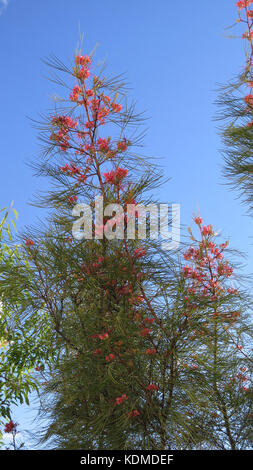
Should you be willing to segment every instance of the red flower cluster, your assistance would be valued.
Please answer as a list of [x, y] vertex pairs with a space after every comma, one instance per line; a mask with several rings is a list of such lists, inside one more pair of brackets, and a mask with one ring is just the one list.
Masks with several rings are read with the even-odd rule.
[[127, 169], [123, 169], [118, 167], [116, 170], [113, 170], [104, 174], [105, 179], [106, 183], [113, 185], [117, 185], [118, 186], [121, 182], [127, 175], [128, 174], [128, 170]]
[[154, 347], [153, 349], [148, 348], [147, 350], [146, 348], [145, 354], [149, 355], [153, 355], [157, 353], [157, 351]]
[[54, 116], [51, 121], [52, 125], [58, 127], [60, 131], [56, 132], [52, 132], [50, 139], [59, 144], [62, 151], [66, 151], [69, 147], [70, 146], [69, 142], [70, 138], [69, 131], [75, 129], [76, 129], [78, 123], [68, 116], [64, 115], [60, 116]]
[[89, 56], [87, 56], [77, 55], [75, 58], [75, 62], [77, 66], [77, 68], [73, 70], [76, 76], [80, 81], [83, 84], [85, 80], [87, 80], [89, 76], [90, 72], [88, 67], [91, 62], [91, 60]]
[[34, 241], [30, 239], [27, 239], [25, 243], [25, 246], [28, 247], [34, 245]]
[[77, 85], [75, 85], [72, 91], [72, 95], [71, 93], [69, 97], [70, 100], [75, 102], [79, 102], [79, 96], [81, 93], [81, 88]]
[[10, 432], [16, 431], [17, 424], [15, 423], [11, 420], [9, 422], [5, 424], [4, 431], [6, 433], [12, 433]]
[[141, 247], [137, 249], [133, 252], [133, 256], [136, 260], [137, 259], [146, 255], [146, 250]]
[[140, 336], [144, 337], [149, 336], [149, 335], [152, 330], [147, 328], [143, 328], [140, 333]]
[[102, 354], [102, 350], [101, 349], [97, 349], [93, 351], [93, 355], [96, 356], [97, 355], [101, 355]]
[[71, 204], [74, 204], [77, 200], [77, 196], [71, 196], [68, 198], [68, 202]]
[[119, 150], [123, 152], [127, 150], [128, 145], [126, 139], [123, 139], [123, 141], [119, 141], [117, 144], [118, 151]]
[[86, 167], [83, 173], [82, 172], [80, 168], [75, 165], [76, 164], [71, 163], [70, 165], [68, 164], [62, 167], [60, 167], [60, 170], [64, 173], [65, 173], [69, 176], [76, 178], [78, 183], [84, 183], [87, 179], [87, 174], [85, 173], [88, 173], [90, 169], [89, 167]]
[[157, 384], [149, 384], [146, 388], [147, 391], [155, 391], [159, 389], [157, 388], [159, 388]]
[[115, 355], [111, 353], [107, 356], [105, 357], [107, 358], [105, 358], [107, 362], [110, 362], [115, 359]]
[[122, 394], [119, 398], [118, 396], [115, 401], [117, 405], [119, 405], [123, 403], [124, 401], [128, 400], [128, 398], [126, 394]]
[[246, 8], [246, 7], [250, 6], [253, 2], [253, 0], [239, 0], [236, 4], [236, 6], [240, 9]]
[[253, 96], [252, 94], [248, 94], [250, 95], [245, 96], [244, 101], [245, 99], [245, 103], [251, 106], [253, 106]]
[[109, 150], [109, 146], [110, 138], [105, 139], [99, 138], [97, 139], [98, 149], [98, 150], [104, 153], [107, 153]]
[[129, 413], [129, 417], [135, 417], [141, 414], [140, 413], [137, 409], [135, 409], [130, 412]]

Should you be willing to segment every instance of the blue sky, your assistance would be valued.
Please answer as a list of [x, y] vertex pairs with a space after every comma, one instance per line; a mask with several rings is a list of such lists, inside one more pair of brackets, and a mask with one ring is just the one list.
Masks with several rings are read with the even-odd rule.
[[[1, 168], [0, 207], [7, 205], [13, 200], [19, 215], [19, 227], [36, 223], [36, 216], [43, 217], [44, 213], [27, 204], [33, 194], [47, 183], [34, 177], [31, 168], [25, 163], [30, 159], [35, 159], [39, 148], [36, 133], [27, 117], [36, 118], [50, 107], [49, 95], [60, 91], [45, 78], [49, 71], [41, 60], [53, 53], [67, 63], [71, 60], [79, 38], [79, 26], [84, 35], [85, 54], [90, 52], [97, 43], [96, 60], [108, 60], [108, 72], [118, 73], [125, 72], [132, 88], [130, 94], [135, 99], [139, 110], [147, 110], [149, 130], [146, 139], [145, 154], [160, 156], [165, 172], [172, 179], [160, 190], [160, 200], [181, 203], [181, 222], [186, 225], [190, 224], [192, 215], [199, 210], [207, 223], [211, 223], [223, 232], [225, 238], [229, 237], [232, 246], [245, 252], [249, 257], [247, 272], [252, 271], [252, 219], [245, 215], [247, 209], [241, 205], [234, 192], [228, 190], [221, 175], [222, 166], [221, 143], [217, 128], [218, 124], [212, 120], [217, 110], [214, 104], [218, 83], [224, 83], [240, 71], [245, 62], [243, 40], [226, 38], [231, 34], [240, 34], [240, 26], [231, 31], [225, 29], [234, 23], [237, 15], [234, 0], [182, 0], [178, 2], [171, 0], [105, 0], [92, 1], [88, 0], [1, 0], [0, 5], [0, 56], [1, 70], [0, 79], [1, 101], [0, 113], [1, 129]], [[23, 407], [17, 414], [17, 421], [26, 420]]]

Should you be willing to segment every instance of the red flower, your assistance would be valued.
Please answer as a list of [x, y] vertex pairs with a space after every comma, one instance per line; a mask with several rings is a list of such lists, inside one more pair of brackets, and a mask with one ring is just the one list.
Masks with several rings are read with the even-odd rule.
[[94, 356], [99, 355], [103, 352], [102, 351], [101, 349], [97, 349], [93, 351], [93, 354]]
[[213, 225], [209, 225], [207, 226], [203, 226], [202, 229], [202, 234], [205, 235], [211, 235], [213, 231], [212, 226]]
[[111, 106], [112, 110], [117, 113], [118, 113], [122, 110], [122, 106], [118, 104], [114, 103], [112, 103]]
[[248, 6], [253, 3], [253, 0], [239, 0], [236, 4], [236, 6], [240, 9], [246, 8]]
[[27, 239], [25, 243], [25, 246], [30, 246], [34, 245], [34, 244], [33, 240], [29, 239]]
[[10, 433], [14, 430], [15, 432], [17, 425], [18, 424], [14, 423], [12, 420], [7, 423], [6, 424], [4, 428], [4, 432], [9, 433]]
[[140, 335], [141, 336], [146, 337], [144, 336], [148, 336], [151, 331], [150, 329], [146, 328], [145, 328], [141, 330]]
[[129, 413], [129, 417], [135, 417], [141, 414], [140, 413], [137, 409], [135, 409], [130, 412]]
[[94, 126], [94, 121], [90, 121], [86, 123], [85, 126], [87, 129], [92, 129]]
[[71, 196], [68, 198], [68, 202], [72, 204], [76, 202], [77, 200], [77, 196]]
[[115, 171], [113, 170], [109, 172], [105, 173], [104, 174], [104, 178], [105, 176], [106, 183], [111, 184], [117, 185], [118, 184], [127, 176], [128, 172], [128, 170], [124, 169], [118, 167]]
[[157, 388], [159, 388], [157, 384], [149, 384], [146, 388], [147, 391], [155, 391], [159, 389]]
[[139, 258], [146, 255], [146, 250], [141, 247], [141, 248], [135, 250], [133, 254], [134, 258], [138, 259]]
[[199, 216], [197, 217], [195, 217], [194, 220], [197, 225], [201, 225], [203, 223], [203, 219]]
[[119, 150], [123, 152], [127, 150], [127, 143], [125, 138], [123, 141], [119, 141], [117, 144], [118, 151]]
[[86, 96], [91, 97], [95, 96], [94, 95], [94, 93], [93, 89], [87, 89], [86, 92]]
[[123, 404], [122, 403], [126, 400], [128, 400], [128, 398], [126, 394], [122, 394], [122, 396], [118, 397], [117, 397], [115, 401], [117, 405]]
[[252, 94], [248, 94], [250, 95], [245, 96], [244, 100], [246, 104], [251, 105], [253, 105], [253, 96]]
[[102, 152], [108, 152], [109, 150], [109, 139], [106, 139], [98, 138], [97, 142], [99, 150]]
[[81, 88], [77, 85], [75, 86], [74, 87], [72, 93], [69, 97], [71, 101], [77, 101], [81, 92]]
[[154, 318], [150, 318], [146, 317], [145, 319], [144, 317], [144, 322], [147, 323], [151, 324], [152, 323], [154, 322]]
[[113, 360], [114, 358], [115, 360], [115, 355], [111, 353], [107, 356], [105, 357], [107, 358], [105, 358], [107, 362], [109, 362]]
[[51, 121], [53, 125], [55, 125], [61, 128], [66, 128], [64, 129], [71, 128], [76, 128], [78, 123], [68, 116], [62, 115], [60, 116], [54, 116]]
[[99, 334], [98, 337], [100, 340], [108, 339], [109, 335], [107, 331], [106, 333], [102, 334]]
[[242, 38], [244, 39], [248, 39], [253, 38], [253, 31], [250, 31], [249, 33], [248, 29], [243, 35]]
[[148, 348], [145, 352], [145, 354], [149, 355], [153, 355], [157, 353], [157, 350], [156, 349], [152, 349]]
[[90, 63], [91, 63], [91, 61], [90, 57], [86, 55], [87, 56], [78, 55], [75, 57], [75, 61], [76, 65], [80, 65], [84, 66]]

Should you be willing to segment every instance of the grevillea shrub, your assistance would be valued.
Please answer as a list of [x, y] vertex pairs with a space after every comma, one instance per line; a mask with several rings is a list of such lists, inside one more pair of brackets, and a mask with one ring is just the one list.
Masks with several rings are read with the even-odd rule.
[[[90, 239], [78, 240], [72, 236], [72, 208], [77, 203], [83, 202], [96, 209], [96, 197], [103, 197], [104, 205], [115, 202], [125, 209], [127, 203], [132, 203], [131, 219], [138, 221], [135, 205], [141, 202], [148, 203], [152, 198], [151, 192], [162, 181], [158, 169], [139, 153], [141, 116], [124, 100], [125, 88], [118, 78], [107, 78], [96, 71], [92, 56], [76, 53], [72, 69], [68, 68], [55, 58], [48, 63], [71, 80], [71, 86], [66, 84], [64, 97], [40, 127], [44, 150], [41, 160], [35, 162], [37, 173], [51, 179], [51, 190], [36, 203], [49, 209], [48, 223], [41, 229], [32, 229], [24, 235], [23, 246], [28, 257], [32, 274], [28, 277], [21, 263], [17, 263], [14, 275], [5, 268], [6, 284], [16, 282], [22, 289], [29, 289], [31, 301], [24, 308], [28, 317], [32, 318], [34, 309], [47, 315], [53, 345], [59, 357], [49, 371], [38, 366], [35, 371], [42, 376], [41, 385], [43, 390], [42, 411], [50, 422], [43, 438], [56, 448], [73, 449], [141, 449], [239, 448], [249, 444], [250, 393], [248, 368], [251, 359], [247, 346], [248, 326], [244, 309], [245, 297], [230, 284], [234, 273], [230, 264], [223, 256], [228, 244], [216, 245], [213, 226], [204, 226], [200, 218], [195, 218], [196, 226], [200, 231], [199, 242], [191, 233], [192, 247], [187, 248], [181, 261], [179, 254], [162, 251], [158, 241], [149, 236], [142, 240], [127, 239], [128, 213], [106, 215], [95, 228], [92, 224]], [[124, 220], [123, 233], [118, 236], [117, 220]], [[102, 236], [104, 232], [112, 234], [110, 239]]]

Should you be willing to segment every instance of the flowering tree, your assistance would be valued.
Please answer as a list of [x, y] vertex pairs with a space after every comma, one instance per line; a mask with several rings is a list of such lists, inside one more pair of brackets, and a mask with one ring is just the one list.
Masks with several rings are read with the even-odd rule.
[[[252, 366], [253, 360], [250, 346], [252, 338], [252, 329], [247, 323], [243, 309], [244, 302], [242, 293], [226, 283], [233, 273], [233, 269], [223, 255], [228, 246], [228, 242], [216, 244], [214, 229], [211, 225], [203, 226], [201, 217], [196, 217], [195, 222], [199, 228], [201, 237], [198, 242], [191, 233], [191, 237], [195, 244], [184, 255], [184, 259], [192, 265], [184, 266], [183, 273], [188, 285], [186, 317], [192, 322], [196, 321], [196, 328], [192, 337], [193, 342], [198, 337], [194, 365], [200, 374], [201, 382], [199, 397], [203, 402], [206, 418], [204, 426], [208, 423], [212, 430], [212, 440], [225, 449], [228, 445], [231, 449], [242, 448], [252, 443], [252, 434], [248, 425], [252, 417]], [[225, 433], [224, 438], [220, 442], [221, 432]], [[205, 436], [209, 436], [208, 428]]]
[[[44, 150], [41, 161], [36, 162], [37, 174], [51, 178], [53, 188], [36, 203], [51, 210], [47, 226], [24, 234], [23, 249], [29, 261], [29, 273], [20, 259], [15, 262], [15, 273], [4, 265], [4, 293], [7, 301], [14, 282], [22, 292], [30, 292], [23, 306], [23, 313], [32, 323], [39, 311], [42, 321], [41, 327], [47, 326], [57, 360], [49, 371], [40, 364], [36, 368], [41, 374], [45, 398], [42, 410], [49, 412], [51, 423], [44, 439], [52, 439], [54, 447], [68, 449], [111, 449], [230, 448], [243, 447], [249, 440], [248, 426], [238, 429], [234, 416], [240, 417], [240, 423], [247, 423], [250, 413], [250, 392], [240, 387], [248, 388], [250, 355], [243, 345], [249, 330], [244, 314], [244, 298], [228, 282], [233, 273], [231, 265], [222, 258], [228, 244], [215, 245], [213, 227], [204, 225], [199, 217], [195, 221], [200, 230], [201, 240], [197, 241], [191, 233], [193, 246], [184, 253], [187, 264], [178, 263], [176, 255], [160, 250], [159, 241], [152, 238], [150, 219], [147, 223], [147, 238], [128, 237], [129, 224], [143, 228], [137, 204], [151, 202], [151, 191], [161, 182], [160, 171], [135, 149], [141, 144], [142, 134], [138, 132], [142, 117], [124, 100], [125, 86], [117, 77], [107, 78], [95, 72], [91, 56], [76, 52], [73, 67], [69, 69], [54, 57], [48, 64], [71, 78], [71, 84], [57, 81], [71, 90], [40, 126]], [[90, 237], [82, 239], [80, 230], [72, 230], [73, 214], [80, 216], [80, 202], [86, 203], [82, 221], [90, 220]], [[99, 208], [102, 197], [104, 205], [112, 204], [101, 218]], [[229, 381], [227, 376], [232, 377], [233, 401]], [[95, 210], [95, 223], [92, 215], [88, 208]]]

